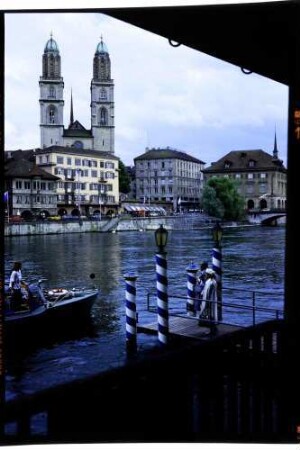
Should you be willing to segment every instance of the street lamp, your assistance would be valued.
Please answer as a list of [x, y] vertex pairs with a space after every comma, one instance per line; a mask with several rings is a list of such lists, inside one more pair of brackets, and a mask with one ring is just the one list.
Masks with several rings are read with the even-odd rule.
[[159, 253], [164, 253], [164, 250], [167, 244], [168, 238], [168, 231], [164, 228], [162, 224], [161, 224], [159, 228], [156, 229], [155, 234], [155, 238], [156, 244], [158, 248]]
[[167, 262], [166, 253], [164, 250], [166, 246], [168, 238], [168, 232], [161, 223], [159, 228], [155, 232], [155, 239], [158, 250], [156, 254], [156, 275], [157, 283], [156, 281], [157, 293], [157, 309], [158, 331], [158, 340], [161, 345], [166, 345], [168, 342], [169, 327], [168, 298], [168, 290], [167, 267]]
[[212, 230], [213, 239], [216, 246], [219, 247], [221, 246], [221, 242], [223, 233], [223, 230], [219, 222], [220, 221], [217, 221], [214, 226]]

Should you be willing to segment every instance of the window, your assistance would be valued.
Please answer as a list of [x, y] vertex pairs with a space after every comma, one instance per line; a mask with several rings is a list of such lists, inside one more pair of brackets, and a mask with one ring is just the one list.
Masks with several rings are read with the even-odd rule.
[[51, 124], [55, 124], [56, 122], [56, 110], [55, 106], [51, 105], [50, 105], [48, 109], [48, 123]]
[[49, 98], [54, 98], [56, 97], [55, 88], [52, 86], [50, 86], [49, 89]]
[[91, 170], [91, 177], [97, 177], [97, 170]]
[[100, 117], [99, 124], [102, 125], [107, 125], [108, 123], [108, 114], [106, 108], [101, 108], [100, 111]]
[[241, 174], [237, 173], [236, 175], [235, 173], [235, 178], [238, 179], [242, 178], [241, 177]]
[[266, 177], [266, 173], [261, 173], [260, 176], [260, 178], [265, 179]]
[[80, 166], [81, 164], [81, 160], [79, 158], [75, 158], [75, 164], [76, 166]]
[[72, 165], [72, 158], [70, 157], [67, 158], [67, 163], [68, 165]]
[[254, 160], [250, 160], [248, 164], [248, 167], [251, 168], [255, 167], [256, 163]]
[[107, 94], [105, 89], [103, 87], [100, 91], [100, 100], [106, 100], [107, 98]]
[[262, 194], [267, 192], [267, 183], [260, 183], [259, 186], [259, 192]]
[[114, 167], [114, 163], [110, 162], [106, 162], [105, 165], [106, 169], [107, 168], [113, 169]]
[[61, 156], [57, 156], [57, 164], [64, 164], [64, 158]]
[[24, 189], [30, 190], [31, 187], [31, 183], [29, 181], [25, 181], [24, 184]]
[[253, 178], [253, 173], [248, 173], [247, 176], [248, 179], [253, 179], [254, 177]]
[[16, 181], [16, 189], [22, 189], [22, 181]]

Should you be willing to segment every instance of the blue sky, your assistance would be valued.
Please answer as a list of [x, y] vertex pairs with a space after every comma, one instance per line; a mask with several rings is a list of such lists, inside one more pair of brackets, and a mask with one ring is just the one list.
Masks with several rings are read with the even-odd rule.
[[206, 162], [206, 167], [232, 150], [262, 149], [270, 153], [273, 149], [275, 128], [280, 158], [286, 163], [288, 87], [255, 74], [244, 75], [239, 68], [183, 46], [172, 48], [166, 39], [101, 14], [83, 13], [50, 13], [20, 14], [6, 14], [5, 33], [5, 150], [40, 147], [39, 122], [39, 79], [41, 75], [43, 50], [51, 31], [59, 47], [62, 61], [62, 74], [65, 85], [64, 95], [65, 103], [64, 124], [68, 127], [69, 119], [71, 88], [73, 92], [74, 115], [86, 128], [90, 128], [90, 90], [93, 56], [101, 35], [110, 53], [112, 77], [115, 83], [115, 153], [127, 165], [133, 165], [133, 158], [143, 153], [146, 147], [170, 147], [184, 151]]

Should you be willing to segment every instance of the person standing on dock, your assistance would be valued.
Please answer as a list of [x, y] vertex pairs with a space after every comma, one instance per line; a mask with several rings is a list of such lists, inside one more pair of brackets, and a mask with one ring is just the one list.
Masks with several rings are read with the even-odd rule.
[[199, 319], [199, 325], [202, 325], [201, 319], [209, 320], [211, 324], [216, 324], [218, 319], [217, 308], [217, 283], [215, 277], [215, 271], [207, 267], [206, 272], [206, 279], [204, 287], [202, 293], [202, 301], [200, 306]]

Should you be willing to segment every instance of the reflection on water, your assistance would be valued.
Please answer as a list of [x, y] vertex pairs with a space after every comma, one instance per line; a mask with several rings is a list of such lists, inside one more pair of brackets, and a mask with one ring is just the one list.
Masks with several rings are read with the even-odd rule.
[[[8, 372], [13, 376], [22, 374], [23, 383], [32, 376], [32, 370], [49, 378], [49, 370], [54, 377], [55, 367], [60, 367], [57, 361], [68, 356], [79, 371], [87, 366], [78, 362], [75, 357], [89, 359], [89, 368], [93, 366], [92, 348], [97, 344], [97, 352], [102, 355], [103, 361], [108, 358], [122, 358], [124, 354], [125, 330], [125, 290], [124, 273], [129, 272], [137, 272], [137, 309], [140, 315], [145, 315], [147, 290], [155, 292], [156, 285], [154, 232], [125, 232], [123, 233], [97, 233], [39, 236], [24, 236], [5, 239], [5, 271], [8, 278], [13, 261], [20, 260], [23, 264], [23, 275], [29, 279], [48, 278], [47, 285], [54, 287], [95, 286], [100, 289], [100, 295], [94, 306], [92, 321], [86, 330], [66, 330], [65, 336], [55, 338], [47, 336], [46, 343], [19, 357], [14, 354], [8, 355]], [[284, 254], [285, 228], [250, 227], [246, 228], [225, 228], [222, 245], [223, 253], [223, 286], [255, 290], [264, 290], [282, 294], [284, 277]], [[169, 294], [186, 296], [186, 268], [191, 261], [199, 263], [204, 260], [211, 261], [212, 240], [210, 230], [170, 231], [167, 250], [168, 266]], [[282, 296], [275, 296], [261, 298], [262, 305], [282, 308]], [[236, 296], [242, 302], [245, 296], [231, 293], [231, 300]], [[144, 343], [151, 338], [139, 335], [139, 342]], [[91, 273], [95, 274], [93, 281], [89, 277]], [[64, 358], [64, 366], [68, 364]], [[51, 366], [53, 360], [56, 364]]]

